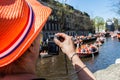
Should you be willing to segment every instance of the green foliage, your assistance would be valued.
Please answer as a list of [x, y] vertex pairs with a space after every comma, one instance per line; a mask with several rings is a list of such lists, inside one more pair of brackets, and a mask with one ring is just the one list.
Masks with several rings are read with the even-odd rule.
[[113, 18], [115, 29], [118, 29], [119, 28], [118, 23], [118, 19], [117, 18]]
[[84, 15], [88, 16], [89, 17], [91, 16], [87, 14], [89, 13], [84, 12]]
[[[49, 18], [50, 20], [54, 20], [60, 24], [60, 27], [61, 31], [69, 30], [69, 27], [72, 31], [73, 29], [76, 30], [86, 30], [86, 31], [91, 29], [91, 30], [93, 29], [94, 31], [94, 28], [91, 21], [90, 22], [90, 17], [88, 13], [79, 11], [79, 10], [74, 9], [74, 7], [70, 5], [63, 3], [61, 3], [57, 0], [42, 0], [43, 2], [48, 3], [48, 6], [52, 9], [52, 13], [50, 17]], [[67, 0], [62, 0], [65, 1]]]
[[95, 28], [96, 28], [99, 33], [99, 29], [102, 29], [104, 26], [105, 22], [103, 18], [98, 16], [96, 16], [93, 20]]

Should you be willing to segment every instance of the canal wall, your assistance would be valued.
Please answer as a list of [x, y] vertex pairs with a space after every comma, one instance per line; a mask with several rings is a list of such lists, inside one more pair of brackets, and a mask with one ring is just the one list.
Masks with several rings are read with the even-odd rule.
[[120, 80], [120, 64], [113, 64], [111, 65], [105, 69], [96, 71], [94, 74], [97, 80]]

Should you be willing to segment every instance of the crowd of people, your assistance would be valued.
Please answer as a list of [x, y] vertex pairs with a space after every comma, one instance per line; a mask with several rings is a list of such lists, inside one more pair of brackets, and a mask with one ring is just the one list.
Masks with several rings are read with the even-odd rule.
[[[89, 54], [94, 52], [99, 49], [97, 48], [102, 45], [104, 43], [105, 39], [104, 34], [100, 33], [96, 34], [92, 35], [94, 36], [79, 36], [75, 37], [74, 43], [76, 48], [76, 52], [79, 53], [84, 53]], [[87, 41], [89, 42], [84, 43], [84, 41], [82, 40], [86, 39], [92, 39], [92, 37], [97, 38], [90, 41], [92, 42], [91, 44], [89, 40]]]
[[98, 47], [93, 44], [85, 44], [83, 45], [79, 46], [81, 47], [76, 48], [76, 53], [87, 54], [89, 54], [97, 51], [98, 49]]

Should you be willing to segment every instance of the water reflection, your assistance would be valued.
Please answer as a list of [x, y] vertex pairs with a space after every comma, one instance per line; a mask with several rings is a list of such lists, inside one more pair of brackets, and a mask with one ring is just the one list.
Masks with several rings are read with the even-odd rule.
[[[47, 79], [48, 80], [77, 80], [77, 78], [76, 74], [75, 74], [71, 76], [70, 74], [74, 72], [73, 66], [72, 66], [70, 61], [68, 60], [67, 59], [67, 64], [66, 66], [65, 55], [60, 53], [60, 55], [48, 58], [40, 59], [38, 60], [37, 73], [39, 77], [43, 77]], [[93, 58], [82, 58], [82, 60], [92, 72], [94, 72], [98, 70], [103, 69], [116, 62], [114, 61], [118, 58], [120, 58], [120, 41], [119, 43], [117, 39], [115, 39], [107, 38], [105, 42], [99, 49], [99, 54]], [[68, 68], [68, 72], [67, 74], [67, 70]]]

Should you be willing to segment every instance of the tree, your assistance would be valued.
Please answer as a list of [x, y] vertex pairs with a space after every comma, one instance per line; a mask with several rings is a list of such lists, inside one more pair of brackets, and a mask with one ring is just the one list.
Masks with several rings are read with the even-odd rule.
[[104, 19], [101, 17], [97, 16], [92, 20], [94, 21], [94, 25], [97, 30], [95, 31], [99, 32], [101, 28], [102, 30], [104, 27], [104, 23], [105, 25]]
[[58, 20], [61, 25], [61, 31], [63, 32], [67, 29], [69, 28], [66, 28], [66, 19], [70, 14], [74, 12], [73, 7], [69, 5], [69, 6], [66, 4], [62, 4], [62, 5], [59, 3], [55, 6], [59, 7], [56, 13]]
[[118, 19], [117, 18], [113, 18], [115, 30], [116, 29], [117, 31], [118, 27]]

